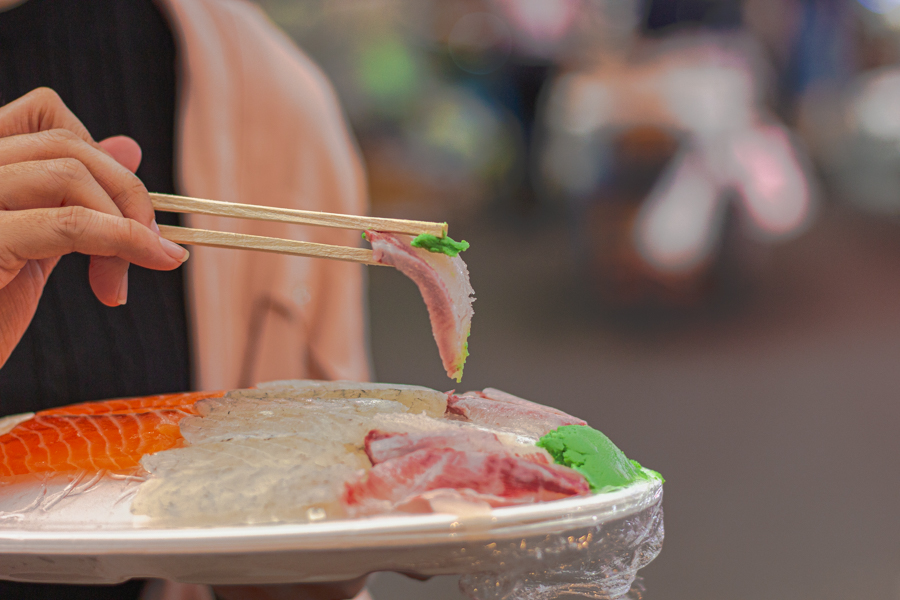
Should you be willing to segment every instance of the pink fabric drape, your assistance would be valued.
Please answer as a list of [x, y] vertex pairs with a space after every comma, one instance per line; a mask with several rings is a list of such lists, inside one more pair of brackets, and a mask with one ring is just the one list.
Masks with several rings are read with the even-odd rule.
[[[367, 208], [364, 174], [357, 149], [349, 133], [334, 92], [320, 70], [252, 4], [239, 0], [160, 0], [175, 33], [179, 56], [179, 96], [176, 144], [176, 185], [184, 195], [227, 201], [363, 215]], [[200, 389], [235, 388], [273, 379], [304, 377], [365, 380], [369, 377], [362, 267], [355, 264], [244, 251], [194, 247], [187, 267], [190, 322], [193, 336], [195, 384]], [[359, 232], [193, 215], [186, 220], [191, 227], [354, 246], [360, 243]]]

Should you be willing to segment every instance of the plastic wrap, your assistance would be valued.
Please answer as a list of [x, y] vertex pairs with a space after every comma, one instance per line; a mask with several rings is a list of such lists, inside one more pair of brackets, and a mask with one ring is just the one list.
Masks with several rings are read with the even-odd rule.
[[564, 594], [578, 594], [585, 597], [605, 600], [623, 598], [630, 590], [638, 571], [652, 561], [661, 551], [664, 534], [662, 499], [661, 493], [658, 501], [636, 514], [625, 518], [565, 532], [490, 545], [494, 551], [504, 556], [501, 568], [487, 572], [465, 575], [460, 578], [460, 588], [473, 600], [552, 600]]

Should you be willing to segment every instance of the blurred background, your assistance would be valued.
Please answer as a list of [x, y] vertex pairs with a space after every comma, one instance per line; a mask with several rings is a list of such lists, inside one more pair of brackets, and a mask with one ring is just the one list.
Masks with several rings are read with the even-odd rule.
[[[900, 599], [900, 392], [900, 0], [258, 0], [264, 9], [325, 70], [339, 93], [367, 164], [373, 214], [450, 221], [452, 235], [473, 244], [465, 256], [477, 296], [466, 376], [458, 389], [500, 388], [572, 412], [604, 431], [631, 457], [665, 474], [666, 542], [661, 556], [644, 571], [646, 599], [701, 600]], [[449, 389], [431, 336], [425, 307], [411, 282], [391, 269], [370, 269], [371, 336], [377, 379]], [[418, 582], [382, 574], [373, 585], [374, 598], [461, 598], [454, 577]]]

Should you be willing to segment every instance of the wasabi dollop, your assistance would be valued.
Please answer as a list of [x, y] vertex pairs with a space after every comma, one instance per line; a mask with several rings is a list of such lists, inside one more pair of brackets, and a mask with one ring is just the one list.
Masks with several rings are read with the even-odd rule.
[[440, 238], [431, 234], [420, 234], [412, 240], [411, 245], [418, 248], [422, 248], [435, 253], [442, 253], [455, 258], [459, 253], [468, 249], [470, 245], [464, 240], [457, 242], [448, 236], [444, 236]]
[[537, 446], [546, 449], [556, 463], [572, 468], [584, 475], [593, 492], [603, 492], [627, 486], [635, 481], [649, 479], [650, 475], [635, 461], [627, 459], [623, 452], [603, 433], [586, 425], [564, 425], [546, 434], [537, 442]]

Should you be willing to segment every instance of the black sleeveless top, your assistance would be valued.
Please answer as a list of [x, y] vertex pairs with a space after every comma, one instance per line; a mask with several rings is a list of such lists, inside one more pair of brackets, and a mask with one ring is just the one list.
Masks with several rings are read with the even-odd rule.
[[[158, 8], [149, 0], [30, 0], [0, 14], [0, 103], [6, 103], [37, 87], [52, 87], [97, 140], [124, 133], [138, 141], [144, 153], [138, 174], [150, 191], [174, 193], [173, 173], [176, 59], [173, 35]], [[190, 385], [189, 354], [182, 271], [156, 272], [131, 265], [129, 272], [128, 304], [110, 309], [95, 299], [88, 282], [88, 257], [75, 254], [63, 257], [49, 278], [32, 324], [0, 373], [0, 415], [33, 411], [66, 404], [115, 397], [153, 394], [188, 390]], [[0, 599], [137, 599], [141, 581], [113, 587], [24, 585], [0, 582]], [[176, 216], [158, 213], [158, 223], [177, 224]]]

